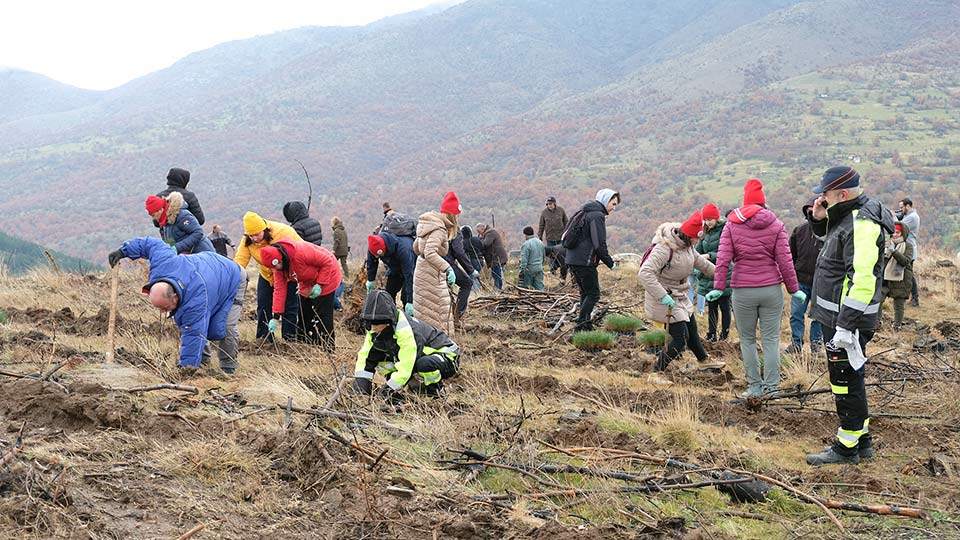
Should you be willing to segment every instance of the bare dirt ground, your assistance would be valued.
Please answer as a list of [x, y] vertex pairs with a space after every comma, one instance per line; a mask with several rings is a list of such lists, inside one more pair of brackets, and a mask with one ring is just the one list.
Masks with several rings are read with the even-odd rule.
[[[886, 325], [871, 345], [867, 379], [878, 457], [857, 466], [807, 467], [803, 456], [829, 442], [837, 426], [829, 392], [748, 404], [735, 399], [745, 388], [736, 339], [708, 347], [712, 357], [728, 363], [722, 372], [687, 370], [690, 353], [670, 368], [671, 385], [654, 385], [645, 378], [654, 357], [630, 338], [621, 338], [615, 349], [598, 353], [580, 352], [551, 330], [554, 321], [491, 309], [498, 298], [478, 298], [456, 339], [465, 351], [461, 375], [447, 384], [447, 399], [425, 402], [413, 397], [396, 411], [348, 391], [360, 336], [350, 331], [349, 307], [341, 316], [336, 354], [328, 356], [298, 343], [258, 344], [251, 316], [241, 321], [241, 370], [230, 379], [211, 366], [189, 380], [173, 380], [178, 341], [173, 321], [162, 321], [139, 291], [140, 271], [124, 272], [120, 289], [116, 363], [105, 364], [110, 275], [70, 276], [40, 270], [21, 278], [0, 276], [0, 372], [0, 538], [152, 539], [355, 538], [381, 539], [490, 538], [594, 539], [599, 538], [960, 538], [960, 323], [954, 307], [960, 299], [957, 267], [940, 266], [934, 258], [921, 262], [923, 308], [906, 308], [910, 322], [898, 332]], [[832, 508], [836, 523], [822, 508], [775, 486], [761, 502], [735, 502], [715, 477], [731, 469], [762, 475], [814, 498], [863, 505], [892, 505], [922, 510], [924, 520]], [[805, 354], [784, 358], [784, 390], [829, 390], [823, 359]], [[642, 316], [634, 270], [625, 264], [615, 272], [600, 272], [607, 306]], [[174, 382], [196, 392], [170, 388], [141, 392], [131, 388]], [[698, 467], [684, 471], [665, 457]], [[784, 316], [784, 347], [790, 333]]]

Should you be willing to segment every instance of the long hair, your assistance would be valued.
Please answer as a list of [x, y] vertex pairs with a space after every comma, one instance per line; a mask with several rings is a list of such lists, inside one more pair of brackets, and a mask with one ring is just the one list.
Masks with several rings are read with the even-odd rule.
[[[269, 228], [265, 228], [264, 231], [264, 236], [262, 241], [268, 245], [272, 242], [273, 237]], [[248, 247], [253, 244], [253, 242], [249, 235], [244, 235], [244, 246]]]

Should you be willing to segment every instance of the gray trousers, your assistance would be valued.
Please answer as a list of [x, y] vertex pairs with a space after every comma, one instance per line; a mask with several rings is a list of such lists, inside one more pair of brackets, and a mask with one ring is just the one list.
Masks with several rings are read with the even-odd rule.
[[[757, 395], [778, 389], [780, 382], [780, 332], [784, 300], [781, 284], [751, 288], [733, 288], [732, 306], [740, 342], [741, 353], [744, 365], [749, 394]], [[759, 323], [763, 355], [762, 376], [757, 347], [757, 329]]]
[[248, 277], [246, 272], [242, 272], [243, 276], [238, 286], [236, 295], [233, 304], [228, 312], [226, 320], [226, 332], [223, 340], [216, 342], [208, 341], [203, 351], [202, 364], [206, 365], [211, 357], [213, 348], [217, 348], [220, 369], [227, 373], [234, 373], [238, 367], [239, 324], [245, 292], [248, 286]]

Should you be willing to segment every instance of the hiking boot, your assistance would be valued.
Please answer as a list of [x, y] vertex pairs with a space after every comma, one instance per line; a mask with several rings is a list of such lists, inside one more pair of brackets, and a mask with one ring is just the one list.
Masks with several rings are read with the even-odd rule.
[[918, 299], [913, 299], [912, 301], [911, 299], [910, 305], [913, 307], [920, 307]]
[[[862, 460], [867, 460], [873, 458], [875, 455], [875, 449], [872, 442], [872, 438], [868, 436], [861, 437], [857, 447], [857, 453], [861, 461]], [[833, 447], [832, 446], [825, 446], [824, 451], [830, 450]]]
[[443, 381], [428, 385], [422, 385], [419, 393], [423, 396], [438, 399], [442, 399], [446, 398], [445, 388], [442, 382]]
[[717, 341], [717, 337], [716, 334], [709, 334], [709, 333], [705, 336], [704, 341], [711, 343], [715, 343]]
[[741, 393], [741, 398], [745, 399], [758, 398], [762, 396], [762, 390], [758, 388], [750, 388], [742, 394]]
[[860, 461], [860, 456], [856, 453], [848, 456], [837, 453], [832, 446], [820, 453], [807, 455], [806, 460], [809, 465], [818, 466], [832, 464], [858, 464]]
[[197, 375], [198, 368], [194, 366], [182, 366], [178, 365], [176, 369], [176, 373], [177, 377], [181, 380], [188, 379], [193, 377]]
[[702, 360], [698, 360], [697, 365], [697, 369], [701, 371], [717, 370], [721, 370], [727, 366], [725, 362], [713, 360], [708, 356]]

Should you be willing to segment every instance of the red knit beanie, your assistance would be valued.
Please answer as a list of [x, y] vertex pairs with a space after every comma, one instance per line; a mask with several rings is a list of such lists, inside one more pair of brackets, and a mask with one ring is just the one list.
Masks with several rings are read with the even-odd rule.
[[383, 256], [386, 252], [386, 244], [383, 238], [378, 235], [368, 235], [368, 251], [373, 255], [377, 257]]
[[743, 202], [745, 206], [753, 204], [761, 205], [762, 204], [766, 204], [766, 200], [763, 191], [763, 184], [758, 180], [753, 178], [748, 180], [744, 187], [744, 198]]
[[692, 239], [700, 238], [703, 234], [703, 225], [702, 216], [700, 211], [696, 211], [681, 225], [680, 229], [685, 235]]
[[714, 203], [709, 203], [703, 207], [701, 211], [702, 217], [703, 220], [714, 219], [720, 219], [720, 213], [719, 209]]
[[260, 248], [259, 252], [261, 264], [266, 267], [275, 268], [282, 260], [281, 254], [279, 249], [273, 246], [268, 246]]
[[153, 214], [163, 209], [167, 201], [163, 198], [159, 197], [155, 195], [151, 195], [146, 198], [145, 205], [146, 210], [149, 214]]
[[456, 193], [451, 191], [444, 195], [443, 201], [440, 209], [441, 213], [459, 215], [463, 211]]

